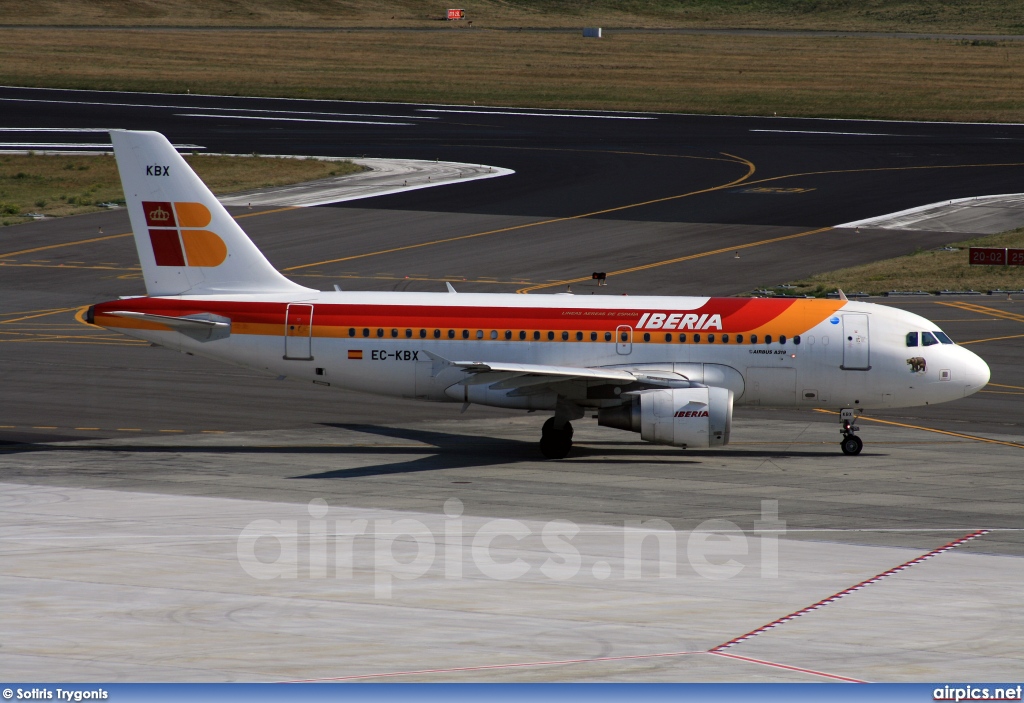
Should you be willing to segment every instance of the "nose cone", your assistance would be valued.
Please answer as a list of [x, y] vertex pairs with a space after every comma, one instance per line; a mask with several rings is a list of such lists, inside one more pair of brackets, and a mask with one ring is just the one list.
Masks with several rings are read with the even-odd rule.
[[964, 367], [965, 381], [964, 397], [974, 394], [981, 389], [990, 381], [990, 369], [986, 362], [974, 353], [961, 348], [965, 355]]

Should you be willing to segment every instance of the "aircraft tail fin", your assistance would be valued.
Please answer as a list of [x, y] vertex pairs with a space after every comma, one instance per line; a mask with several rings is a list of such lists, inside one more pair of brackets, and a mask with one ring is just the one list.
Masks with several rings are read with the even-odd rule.
[[272, 266], [213, 194], [161, 133], [145, 131], [110, 130], [111, 137], [148, 294], [154, 296], [248, 293], [301, 293], [309, 290], [287, 279]]

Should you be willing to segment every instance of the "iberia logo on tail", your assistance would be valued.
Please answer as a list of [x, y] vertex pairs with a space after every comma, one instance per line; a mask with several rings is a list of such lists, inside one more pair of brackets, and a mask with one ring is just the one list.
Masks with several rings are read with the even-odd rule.
[[223, 240], [215, 233], [204, 229], [211, 223], [211, 213], [207, 207], [197, 202], [152, 202], [142, 201], [156, 266], [193, 267], [216, 267], [223, 263], [227, 256], [227, 248]]

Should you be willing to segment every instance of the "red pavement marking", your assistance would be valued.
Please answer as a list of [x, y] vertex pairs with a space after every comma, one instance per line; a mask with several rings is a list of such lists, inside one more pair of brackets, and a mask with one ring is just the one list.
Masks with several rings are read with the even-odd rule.
[[745, 641], [787, 622], [837, 601], [846, 596], [931, 558], [950, 550], [990, 532], [984, 529], [973, 532], [945, 545], [879, 574], [804, 608], [782, 617], [713, 648], [709, 651], [713, 653], [719, 653], [723, 650]]

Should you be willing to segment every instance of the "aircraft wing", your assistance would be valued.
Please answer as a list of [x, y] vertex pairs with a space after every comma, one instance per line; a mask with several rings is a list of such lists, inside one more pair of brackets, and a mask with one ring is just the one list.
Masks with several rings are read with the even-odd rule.
[[683, 376], [669, 372], [652, 375], [620, 369], [497, 362], [471, 361], [451, 361], [430, 352], [424, 352], [434, 361], [434, 375], [447, 367], [459, 368], [469, 375], [459, 382], [462, 386], [487, 385], [493, 390], [507, 390], [547, 385], [569, 381], [596, 381], [601, 383], [627, 385], [639, 382], [655, 386], [690, 385]]

